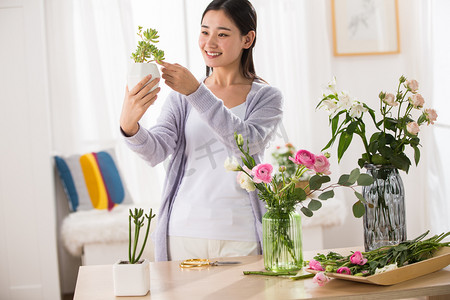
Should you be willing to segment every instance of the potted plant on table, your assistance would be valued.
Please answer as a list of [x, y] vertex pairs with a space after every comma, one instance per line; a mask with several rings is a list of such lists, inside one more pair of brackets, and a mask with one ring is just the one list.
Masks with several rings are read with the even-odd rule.
[[[164, 52], [156, 47], [155, 44], [159, 42], [158, 38], [159, 38], [157, 30], [151, 28], [144, 30], [142, 26], [138, 26], [138, 36], [142, 39], [138, 43], [136, 50], [130, 57], [134, 60], [129, 65], [127, 79], [128, 87], [130, 90], [147, 75], [151, 74], [153, 79], [161, 77], [157, 65], [153, 61], [160, 61], [164, 60]], [[156, 85], [152, 90], [157, 87]]]
[[[437, 117], [436, 110], [429, 108], [424, 108], [424, 99], [418, 92], [418, 82], [401, 76], [395, 93], [379, 92], [379, 112], [382, 118], [378, 120], [375, 111], [366, 104], [353, 99], [348, 93], [337, 91], [335, 78], [329, 83], [327, 92], [323, 94], [323, 98], [316, 107], [328, 110], [332, 134], [330, 141], [322, 150], [328, 149], [334, 142], [338, 140], [337, 156], [339, 161], [348, 148], [354, 135], [359, 136], [362, 140], [365, 151], [358, 161], [360, 168], [365, 167], [368, 173], [372, 175], [375, 180], [373, 184], [363, 188], [363, 195], [367, 203], [364, 216], [364, 236], [366, 252], [383, 246], [394, 245], [406, 240], [406, 229], [404, 195], [404, 186], [398, 170], [408, 171], [411, 165], [411, 161], [405, 152], [406, 146], [410, 146], [414, 153], [414, 159], [416, 166], [420, 158], [420, 140], [418, 136], [421, 124], [433, 124]], [[368, 140], [364, 116], [367, 112], [376, 129]], [[418, 115], [415, 119], [414, 114]]]
[[[140, 260], [146, 245], [150, 229], [151, 221], [155, 216], [150, 208], [150, 213], [144, 215], [144, 210], [135, 208], [134, 213], [130, 208], [129, 213], [129, 238], [128, 261], [120, 260], [113, 265], [114, 292], [115, 296], [139, 296], [146, 295], [150, 288], [150, 280], [149, 261], [145, 259]], [[140, 230], [145, 224], [145, 220], [147, 220], [147, 226], [141, 248], [139, 252], [137, 252], [139, 244]], [[134, 234], [133, 231], [132, 222], [134, 225]]]
[[[243, 166], [241, 166], [236, 157], [227, 158], [224, 165], [228, 171], [238, 171], [237, 180], [241, 187], [250, 192], [257, 190], [260, 199], [266, 203], [267, 210], [262, 220], [264, 265], [267, 270], [277, 272], [283, 272], [302, 269], [303, 259], [302, 251], [301, 220], [300, 216], [296, 211], [296, 206], [301, 206], [301, 211], [306, 217], [311, 217], [315, 211], [321, 208], [321, 202], [334, 197], [334, 189], [341, 186], [352, 189], [358, 199], [357, 203], [364, 201], [363, 196], [354, 189], [358, 186], [370, 185], [373, 181], [372, 176], [365, 174], [361, 174], [358, 168], [354, 169], [351, 173], [340, 176], [338, 183], [328, 184], [331, 180], [329, 168], [330, 166], [327, 155], [322, 154], [316, 155], [306, 150], [299, 150], [288, 158], [295, 163], [295, 172], [291, 175], [287, 175], [285, 166], [279, 166], [279, 174], [274, 174], [273, 165], [264, 163], [257, 164], [249, 152], [249, 147], [244, 148], [244, 140], [242, 135], [235, 133], [235, 140], [238, 148], [242, 154], [241, 158]], [[307, 186], [301, 187], [295, 185], [305, 173], [312, 173]], [[361, 217], [361, 210], [356, 209], [352, 210], [356, 217]], [[312, 195], [313, 199], [307, 199]]]

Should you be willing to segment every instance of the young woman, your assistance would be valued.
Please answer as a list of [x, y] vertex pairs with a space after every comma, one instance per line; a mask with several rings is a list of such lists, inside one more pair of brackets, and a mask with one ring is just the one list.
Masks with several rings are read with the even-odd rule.
[[[164, 104], [157, 124], [148, 130], [140, 127], [138, 121], [156, 99], [159, 88], [146, 94], [159, 81], [146, 77], [135, 87], [126, 91], [120, 122], [122, 132], [128, 147], [153, 166], [171, 156], [163, 192], [163, 197], [158, 216], [158, 223], [154, 235], [156, 261], [231, 256], [255, 255], [261, 253], [262, 217], [265, 210], [263, 202], [258, 199], [256, 192], [248, 193], [237, 184], [235, 172], [227, 172], [222, 165], [228, 156], [240, 156], [234, 140], [234, 132], [240, 133], [248, 143], [256, 162], [260, 162], [265, 148], [282, 118], [282, 96], [278, 89], [270, 86], [256, 76], [253, 61], [252, 52], [256, 38], [256, 12], [248, 0], [213, 0], [202, 15], [199, 45], [207, 68], [206, 76], [199, 81], [185, 68], [177, 64], [162, 62], [162, 77], [173, 90]], [[149, 81], [148, 85], [142, 88]]]

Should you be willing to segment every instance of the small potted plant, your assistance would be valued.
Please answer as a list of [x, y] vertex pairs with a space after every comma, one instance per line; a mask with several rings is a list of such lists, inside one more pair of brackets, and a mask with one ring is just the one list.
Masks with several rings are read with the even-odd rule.
[[[149, 261], [146, 259], [141, 259], [147, 240], [149, 234], [151, 222], [155, 216], [150, 208], [150, 213], [144, 215], [144, 210], [135, 208], [134, 213], [130, 208], [129, 213], [129, 238], [128, 261], [120, 260], [113, 265], [114, 292], [115, 296], [142, 296], [147, 294], [150, 289], [150, 278]], [[139, 253], [137, 253], [140, 234], [140, 230], [145, 224], [147, 218], [147, 226], [144, 238]], [[132, 233], [132, 223], [134, 223], [134, 233]]]
[[152, 79], [159, 78], [160, 74], [157, 65], [153, 61], [160, 61], [164, 60], [164, 52], [156, 47], [155, 44], [159, 42], [158, 38], [159, 38], [157, 30], [151, 28], [144, 30], [142, 26], [138, 26], [138, 35], [141, 39], [138, 43], [136, 50], [131, 56], [133, 60], [129, 66], [127, 80], [129, 91], [146, 76], [150, 74], [152, 75]]

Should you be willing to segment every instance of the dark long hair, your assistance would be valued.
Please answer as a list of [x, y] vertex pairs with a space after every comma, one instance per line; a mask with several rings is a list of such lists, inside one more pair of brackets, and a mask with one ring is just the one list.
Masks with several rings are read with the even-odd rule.
[[[247, 0], [213, 0], [206, 8], [202, 16], [202, 20], [207, 12], [213, 10], [222, 10], [236, 24], [240, 31], [241, 35], [245, 35], [252, 30], [255, 31], [255, 38], [252, 44], [248, 49], [244, 49], [242, 54], [240, 66], [241, 66], [244, 77], [252, 80], [258, 78], [255, 71], [253, 60], [253, 48], [256, 42], [257, 15], [255, 10], [251, 3]], [[209, 76], [211, 69], [210, 67], [206, 66], [206, 76]]]

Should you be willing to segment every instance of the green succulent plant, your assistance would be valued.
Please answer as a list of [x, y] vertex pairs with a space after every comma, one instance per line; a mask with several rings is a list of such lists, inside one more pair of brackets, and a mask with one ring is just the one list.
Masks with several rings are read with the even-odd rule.
[[131, 58], [137, 63], [142, 63], [156, 61], [160, 61], [164, 60], [164, 51], [157, 48], [154, 44], [159, 42], [158, 38], [159, 38], [157, 30], [151, 28], [144, 30], [142, 26], [138, 26], [138, 35], [142, 40], [138, 42], [138, 45], [134, 53], [131, 54]]
[[[144, 215], [144, 210], [135, 208], [133, 212], [130, 208], [129, 213], [129, 263], [134, 264], [138, 262], [142, 255], [148, 238], [150, 227], [151, 222], [155, 215], [156, 214], [152, 214], [152, 209], [150, 209], [150, 213]], [[147, 226], [145, 234], [145, 237], [140, 250], [137, 256], [136, 255], [139, 238], [140, 234], [140, 230], [145, 224], [145, 219], [147, 219]], [[134, 223], [134, 242], [132, 239], [132, 223]]]

